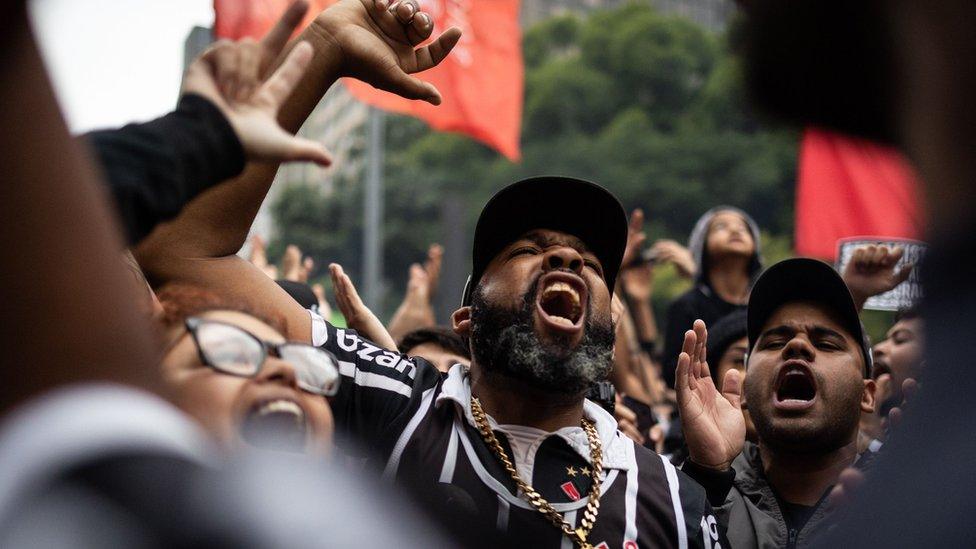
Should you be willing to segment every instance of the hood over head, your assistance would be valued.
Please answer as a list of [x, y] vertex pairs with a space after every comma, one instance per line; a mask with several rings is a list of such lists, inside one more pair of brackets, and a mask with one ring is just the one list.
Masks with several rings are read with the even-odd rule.
[[761, 243], [761, 237], [758, 225], [752, 217], [744, 211], [734, 206], [723, 205], [712, 208], [702, 215], [696, 223], [690, 236], [688, 246], [697, 266], [695, 277], [695, 286], [710, 293], [710, 283], [707, 279], [708, 265], [708, 259], [706, 255], [706, 240], [710, 223], [715, 216], [719, 213], [727, 211], [733, 212], [741, 216], [746, 222], [755, 244], [755, 250], [748, 267], [750, 278], [754, 282], [761, 273], [763, 263], [760, 251]]

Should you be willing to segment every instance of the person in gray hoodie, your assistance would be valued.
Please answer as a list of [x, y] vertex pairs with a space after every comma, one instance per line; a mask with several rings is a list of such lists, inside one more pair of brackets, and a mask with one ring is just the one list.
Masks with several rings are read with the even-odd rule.
[[744, 309], [753, 283], [762, 270], [762, 259], [760, 253], [760, 232], [757, 224], [746, 212], [731, 206], [719, 206], [709, 210], [696, 223], [689, 240], [689, 248], [697, 266], [693, 288], [682, 295], [670, 305], [667, 315], [663, 362], [663, 376], [669, 387], [674, 387], [674, 376], [678, 355], [681, 351], [685, 331], [689, 329], [697, 318], [709, 325], [734, 311]]

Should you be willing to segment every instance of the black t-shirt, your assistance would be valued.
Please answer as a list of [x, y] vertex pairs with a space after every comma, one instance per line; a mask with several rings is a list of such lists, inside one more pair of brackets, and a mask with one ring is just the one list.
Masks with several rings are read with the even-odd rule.
[[694, 320], [701, 319], [708, 325], [737, 310], [743, 310], [747, 306], [730, 303], [718, 296], [706, 286], [696, 286], [681, 296], [670, 305], [667, 315], [664, 348], [662, 376], [669, 387], [673, 388], [676, 364], [683, 344], [685, 332], [692, 328]]
[[807, 523], [817, 509], [818, 505], [808, 506], [800, 504], [795, 504], [780, 500], [779, 504], [788, 528], [791, 531], [795, 530], [798, 531]]

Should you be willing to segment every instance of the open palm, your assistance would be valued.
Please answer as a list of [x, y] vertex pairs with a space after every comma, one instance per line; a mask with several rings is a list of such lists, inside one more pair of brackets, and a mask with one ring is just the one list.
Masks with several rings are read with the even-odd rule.
[[322, 144], [290, 134], [279, 125], [277, 115], [281, 106], [304, 75], [313, 55], [312, 46], [306, 42], [299, 43], [289, 53], [281, 64], [269, 75], [265, 74], [284, 49], [289, 38], [301, 21], [308, 5], [302, 2], [294, 2], [285, 12], [275, 26], [259, 41], [248, 39], [237, 41], [222, 40], [216, 43], [191, 64], [185, 75], [182, 92], [204, 96], [222, 111], [240, 141], [248, 159], [273, 162], [292, 161], [311, 161], [328, 166], [332, 160]]
[[697, 319], [692, 330], [686, 332], [683, 348], [679, 357], [676, 375], [676, 389], [683, 430], [688, 447], [691, 460], [701, 466], [721, 470], [727, 470], [735, 458], [743, 449], [746, 429], [740, 404], [741, 398], [741, 386], [737, 369], [727, 372], [720, 393], [712, 380], [706, 358], [707, 329], [703, 321]]

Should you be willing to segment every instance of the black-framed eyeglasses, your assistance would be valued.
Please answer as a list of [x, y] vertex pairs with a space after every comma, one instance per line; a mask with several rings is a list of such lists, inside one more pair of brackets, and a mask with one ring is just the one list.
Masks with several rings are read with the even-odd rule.
[[287, 361], [294, 368], [298, 386], [306, 392], [326, 396], [334, 396], [338, 390], [340, 377], [338, 360], [331, 352], [306, 344], [289, 342], [279, 343], [267, 342], [239, 327], [228, 323], [195, 317], [188, 317], [184, 323], [196, 345], [201, 362], [219, 372], [242, 377], [254, 377], [259, 373], [268, 355]]

